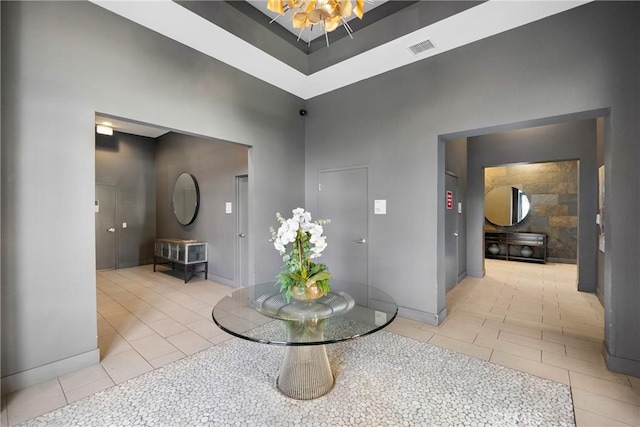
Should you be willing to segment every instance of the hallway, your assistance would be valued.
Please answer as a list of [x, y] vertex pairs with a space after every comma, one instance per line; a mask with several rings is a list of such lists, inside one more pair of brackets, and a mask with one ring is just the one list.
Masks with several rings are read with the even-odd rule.
[[607, 370], [602, 353], [604, 311], [595, 294], [576, 292], [576, 266], [568, 264], [534, 264], [486, 259], [486, 275], [483, 279], [467, 277], [447, 294], [448, 317], [439, 328], [398, 317], [387, 329], [397, 333], [495, 363], [571, 386], [577, 426], [602, 426], [625, 425], [640, 426], [640, 379]]

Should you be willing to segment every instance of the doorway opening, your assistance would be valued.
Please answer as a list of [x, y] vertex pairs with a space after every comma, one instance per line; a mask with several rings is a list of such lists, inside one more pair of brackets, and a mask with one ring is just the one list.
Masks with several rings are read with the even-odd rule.
[[[103, 114], [96, 114], [96, 125], [108, 122], [112, 135], [95, 134], [96, 231], [97, 309], [99, 345], [103, 366], [108, 372], [112, 362], [109, 357], [124, 350], [130, 352], [130, 366], [149, 370], [212, 345], [225, 335], [211, 320], [212, 306], [233, 287], [250, 284], [250, 233], [251, 177], [249, 169], [250, 147], [244, 145], [127, 120]], [[202, 275], [184, 282], [182, 269], [159, 266], [156, 274], [153, 270], [155, 240], [168, 238], [207, 242], [208, 262], [208, 281]], [[173, 205], [176, 183], [185, 173], [196, 178], [199, 197], [194, 220], [184, 221], [177, 217]], [[241, 227], [246, 237], [240, 240], [236, 231]], [[155, 345], [145, 345], [146, 341], [154, 341]]]
[[[207, 242], [209, 274], [213, 281], [230, 286], [240, 286], [242, 281], [235, 266], [239, 264], [238, 256], [246, 256], [241, 265], [248, 266], [248, 237], [244, 239], [246, 250], [238, 251], [240, 245], [234, 232], [238, 228], [237, 221], [244, 220], [248, 226], [249, 196], [249, 147], [239, 144], [212, 138], [195, 136], [154, 125], [143, 124], [102, 114], [96, 116], [96, 125], [107, 126], [111, 129], [111, 135], [96, 133], [96, 184], [116, 189], [111, 208], [107, 210], [109, 201], [102, 196], [96, 198], [96, 260], [115, 260], [108, 265], [101, 261], [97, 269], [119, 269], [153, 263], [155, 239], [169, 238]], [[198, 184], [199, 196], [195, 219], [185, 222], [176, 217], [174, 206], [175, 186], [179, 178], [187, 174], [193, 177]], [[241, 206], [233, 206], [238, 204], [236, 179], [239, 175], [245, 177], [245, 197]], [[111, 213], [111, 217], [103, 220], [107, 213]]]
[[[439, 213], [444, 225], [445, 207], [445, 171], [451, 171], [460, 176], [462, 212], [459, 243], [462, 255], [458, 261], [466, 267], [464, 276], [485, 277], [485, 246], [484, 238], [485, 219], [484, 210], [484, 175], [485, 167], [514, 164], [566, 161], [578, 161], [578, 187], [572, 197], [577, 198], [577, 217], [568, 221], [576, 223], [577, 271], [577, 291], [595, 292], [602, 286], [604, 274], [601, 261], [602, 254], [598, 249], [598, 226], [593, 220], [598, 212], [598, 168], [604, 164], [604, 131], [607, 109], [576, 114], [455, 133], [440, 137], [439, 149], [443, 156], [439, 165], [441, 181], [439, 185], [441, 197]], [[445, 229], [439, 237], [438, 266], [439, 292], [446, 292]], [[537, 201], [533, 201], [532, 209], [536, 208]], [[561, 217], [560, 222], [569, 219]]]

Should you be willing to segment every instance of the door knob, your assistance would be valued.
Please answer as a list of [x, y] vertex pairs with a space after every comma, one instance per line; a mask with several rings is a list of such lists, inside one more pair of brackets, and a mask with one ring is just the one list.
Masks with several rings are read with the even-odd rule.
[[356, 240], [355, 243], [362, 244], [366, 243], [366, 239], [362, 238], [363, 239]]
[[115, 231], [115, 227], [112, 227], [106, 230], [108, 232], [115, 233], [116, 229]]
[[246, 237], [246, 234], [245, 233], [241, 233], [238, 235], [241, 239], [242, 238]]
[[459, 233], [457, 232], [453, 232], [453, 236], [458, 237], [459, 235]]

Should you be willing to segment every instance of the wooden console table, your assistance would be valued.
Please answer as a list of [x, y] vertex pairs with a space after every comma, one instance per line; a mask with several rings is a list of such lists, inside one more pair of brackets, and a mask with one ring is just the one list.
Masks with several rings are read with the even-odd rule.
[[547, 241], [547, 235], [539, 233], [520, 233], [498, 232], [485, 232], [485, 257], [488, 258], [531, 262], [546, 263]]
[[[208, 279], [207, 243], [193, 240], [169, 239], [157, 239], [155, 242], [153, 271], [156, 272], [156, 265], [165, 264], [171, 264], [174, 269], [176, 264], [183, 265], [184, 278], [185, 284], [194, 274], [204, 273], [204, 278]], [[197, 269], [198, 265], [203, 265], [205, 269]]]

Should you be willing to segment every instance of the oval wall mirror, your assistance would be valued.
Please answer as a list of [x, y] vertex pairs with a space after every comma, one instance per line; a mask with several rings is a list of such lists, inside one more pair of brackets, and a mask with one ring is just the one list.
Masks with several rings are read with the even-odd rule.
[[485, 195], [485, 218], [494, 225], [503, 226], [513, 226], [523, 221], [527, 216], [530, 210], [530, 202], [526, 194], [519, 189], [511, 186], [503, 186], [494, 188]]
[[188, 225], [194, 222], [198, 214], [200, 198], [199, 195], [199, 188], [195, 177], [188, 173], [182, 173], [176, 181], [173, 194], [173, 207], [176, 218], [181, 225]]

